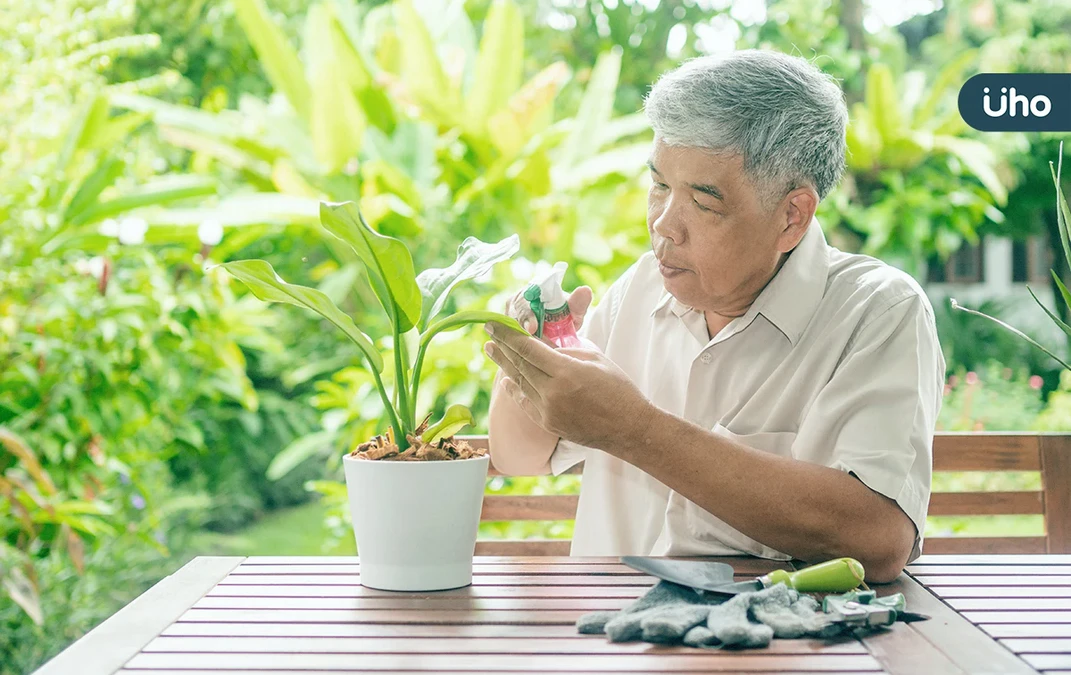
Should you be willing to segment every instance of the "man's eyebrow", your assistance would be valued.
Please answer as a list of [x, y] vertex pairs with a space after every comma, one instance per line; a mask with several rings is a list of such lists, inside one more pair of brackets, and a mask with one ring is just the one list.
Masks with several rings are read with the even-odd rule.
[[[691, 184], [688, 186], [695, 190], [711, 196], [721, 201], [724, 201], [724, 197], [718, 188], [712, 185], [706, 184]], [[655, 167], [652, 160], [649, 158], [646, 162], [646, 166], [653, 172], [659, 176], [661, 176], [661, 172]]]
[[721, 201], [724, 201], [723, 195], [715, 186], [707, 184], [691, 184], [688, 186], [695, 190], [711, 196]]

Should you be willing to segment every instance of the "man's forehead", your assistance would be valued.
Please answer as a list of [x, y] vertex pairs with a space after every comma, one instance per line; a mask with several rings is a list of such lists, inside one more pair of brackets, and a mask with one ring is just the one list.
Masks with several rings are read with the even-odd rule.
[[656, 140], [649, 157], [649, 165], [661, 172], [668, 170], [681, 171], [716, 171], [720, 174], [742, 171], [743, 167], [743, 158], [740, 153], [728, 150], [715, 150], [707, 148], [692, 146], [669, 145]]

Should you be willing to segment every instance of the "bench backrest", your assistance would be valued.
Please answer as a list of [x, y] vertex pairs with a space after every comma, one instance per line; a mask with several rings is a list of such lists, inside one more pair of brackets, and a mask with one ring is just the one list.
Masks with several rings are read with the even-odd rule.
[[[937, 433], [934, 442], [934, 472], [1040, 472], [1042, 490], [1005, 492], [941, 492], [930, 495], [929, 516], [1043, 515], [1045, 524], [1045, 536], [972, 537], [932, 536], [925, 539], [924, 552], [938, 554], [1032, 553], [1071, 553], [1071, 435], [1020, 433]], [[554, 521], [575, 519], [578, 495], [486, 495], [481, 521]], [[477, 545], [477, 555], [569, 555], [569, 540], [530, 539], [526, 540], [480, 540]], [[487, 436], [465, 436], [473, 446], [487, 447]], [[569, 473], [582, 474], [582, 466], [576, 466]]]

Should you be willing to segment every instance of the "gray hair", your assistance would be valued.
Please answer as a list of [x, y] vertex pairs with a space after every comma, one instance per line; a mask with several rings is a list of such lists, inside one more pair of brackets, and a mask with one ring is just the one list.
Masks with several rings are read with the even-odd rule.
[[779, 199], [792, 189], [810, 183], [822, 199], [839, 181], [845, 166], [847, 111], [843, 93], [835, 81], [803, 58], [766, 50], [741, 50], [724, 57], [707, 56], [693, 59], [660, 77], [645, 100], [645, 112], [657, 137], [668, 145], [696, 147], [742, 154], [745, 171], [754, 179], [764, 197]]

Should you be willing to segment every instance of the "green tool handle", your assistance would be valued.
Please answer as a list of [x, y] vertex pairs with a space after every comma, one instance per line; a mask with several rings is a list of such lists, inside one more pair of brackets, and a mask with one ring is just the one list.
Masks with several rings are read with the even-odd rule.
[[791, 588], [804, 593], [817, 592], [845, 592], [858, 588], [864, 579], [864, 569], [861, 563], [851, 558], [838, 558], [793, 572], [778, 570], [760, 578], [764, 586], [771, 586], [782, 581]]

